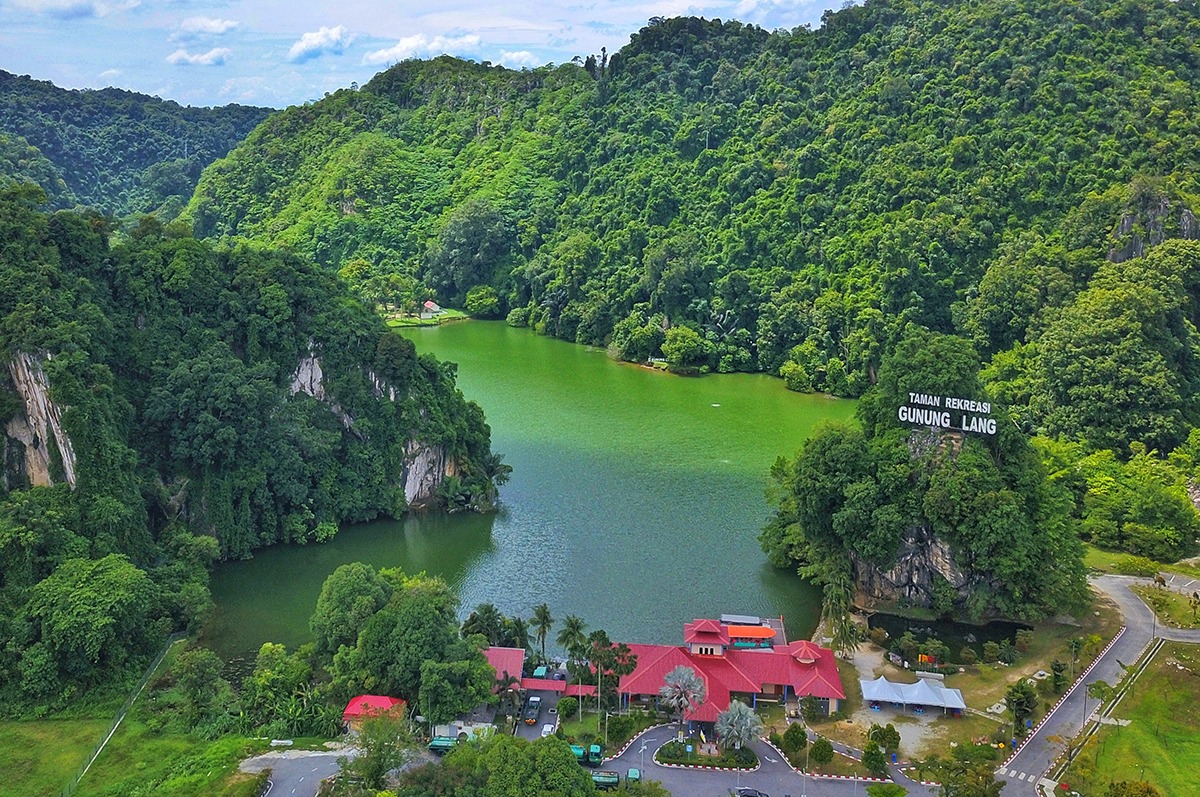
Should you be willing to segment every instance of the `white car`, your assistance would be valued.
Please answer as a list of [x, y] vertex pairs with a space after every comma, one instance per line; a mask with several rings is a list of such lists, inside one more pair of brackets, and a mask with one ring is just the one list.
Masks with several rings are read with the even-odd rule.
[[550, 724], [545, 724], [542, 728], [541, 733], [541, 737], [545, 738], [552, 735], [555, 731], [554, 725]]

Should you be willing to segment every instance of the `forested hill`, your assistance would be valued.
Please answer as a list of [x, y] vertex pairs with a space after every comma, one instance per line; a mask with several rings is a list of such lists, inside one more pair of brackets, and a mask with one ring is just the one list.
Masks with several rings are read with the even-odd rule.
[[[113, 88], [98, 90], [65, 90], [47, 82], [0, 71], [0, 184], [31, 177], [47, 191], [53, 207], [66, 207], [79, 203], [119, 216], [160, 211], [169, 218], [175, 215], [192, 192], [203, 167], [223, 156], [273, 110], [234, 104], [216, 108], [181, 107], [173, 101]], [[54, 172], [24, 170], [8, 153], [17, 147], [33, 147], [54, 167]]]
[[[604, 346], [632, 361], [663, 355], [679, 370], [760, 370], [783, 375], [795, 389], [859, 396], [877, 376], [878, 364], [909, 324], [971, 336], [989, 356], [1042, 333], [1048, 312], [1072, 304], [1110, 254], [1131, 241], [1195, 236], [1183, 219], [1197, 204], [1199, 18], [1194, 0], [933, 2], [929, 0], [870, 1], [826, 16], [820, 29], [770, 33], [734, 22], [657, 18], [610, 58], [520, 72], [444, 58], [398, 64], [363, 87], [277, 114], [204, 174], [186, 213], [199, 236], [258, 240], [289, 247], [348, 274], [377, 298], [411, 299], [417, 278], [440, 299], [571, 340]], [[998, 268], [1013, 280], [1034, 251], [1063, 265], [1058, 283], [1025, 290], [1020, 307], [1006, 308]], [[1044, 385], [1045, 397], [1032, 396], [1031, 429], [1080, 432], [1079, 423], [1059, 423], [1052, 406], [1066, 386]], [[1176, 444], [1187, 431], [1180, 422], [1151, 445]]]
[[400, 514], [414, 504], [487, 509], [507, 468], [489, 450], [490, 432], [480, 408], [455, 389], [455, 367], [422, 355], [347, 292], [334, 275], [290, 254], [251, 248], [217, 249], [146, 217], [120, 242], [110, 247], [107, 221], [96, 214], [38, 212], [45, 195], [31, 185], [0, 189], [0, 352], [0, 706], [17, 711], [26, 699], [44, 703], [130, 672], [130, 662], [161, 644], [166, 632], [196, 625], [209, 604], [206, 567], [215, 559], [248, 557], [254, 548], [279, 542], [322, 542], [337, 532], [338, 524]]

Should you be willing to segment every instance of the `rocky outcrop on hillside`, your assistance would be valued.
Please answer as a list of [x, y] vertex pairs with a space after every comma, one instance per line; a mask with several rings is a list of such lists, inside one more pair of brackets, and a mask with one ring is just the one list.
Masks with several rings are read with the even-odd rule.
[[13, 390], [20, 402], [21, 408], [6, 422], [3, 449], [4, 466], [3, 480], [6, 491], [25, 485], [50, 486], [57, 480], [64, 481], [72, 487], [76, 484], [76, 457], [72, 441], [63, 428], [62, 417], [64, 409], [51, 400], [48, 381], [41, 362], [50, 356], [18, 352], [9, 361], [8, 368]]
[[885, 571], [860, 560], [854, 559], [854, 572], [860, 597], [872, 601], [904, 602], [916, 606], [929, 606], [933, 601], [933, 587], [936, 576], [946, 580], [963, 598], [969, 593], [969, 578], [955, 562], [949, 545], [926, 527], [911, 527], [902, 539], [895, 564]]
[[[434, 504], [438, 489], [446, 477], [458, 475], [459, 469], [458, 463], [448, 455], [444, 446], [428, 444], [416, 439], [411, 439], [406, 442], [403, 473], [398, 474], [397, 483], [403, 485], [407, 507], [420, 508]], [[340, 419], [345, 427], [353, 432], [353, 418], [330, 396], [325, 383], [325, 374], [320, 357], [311, 351], [300, 360], [292, 377], [290, 395], [305, 394], [324, 402]], [[375, 396], [381, 400], [396, 401], [398, 392], [380, 376], [369, 371], [367, 375]]]

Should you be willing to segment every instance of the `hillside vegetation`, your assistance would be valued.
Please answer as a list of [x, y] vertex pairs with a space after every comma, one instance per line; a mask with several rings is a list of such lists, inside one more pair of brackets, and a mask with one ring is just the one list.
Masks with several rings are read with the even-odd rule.
[[[23, 178], [38, 183], [47, 193], [53, 209], [81, 204], [118, 217], [155, 211], [173, 219], [192, 192], [202, 169], [242, 140], [272, 109], [233, 105], [217, 108], [182, 107], [173, 101], [113, 88], [98, 90], [66, 90], [45, 82], [0, 71], [0, 185]], [[21, 152], [31, 146], [37, 154], [23, 154], [20, 159], [40, 162], [36, 169], [18, 161], [9, 152]]]
[[[455, 367], [422, 355], [341, 287], [335, 276], [290, 254], [251, 248], [217, 249], [148, 218], [111, 247], [106, 220], [96, 215], [39, 212], [45, 196], [30, 185], [0, 191], [0, 347], [5, 359], [0, 376], [0, 423], [5, 425], [0, 505], [0, 704], [8, 711], [54, 706], [87, 688], [117, 684], [173, 630], [194, 629], [210, 604], [206, 568], [216, 559], [247, 557], [261, 545], [326, 541], [340, 524], [401, 513], [411, 501], [457, 509], [490, 507], [507, 468], [489, 449], [490, 432], [480, 408], [455, 389]], [[432, 492], [418, 495], [409, 476], [423, 458], [440, 464], [440, 470], [420, 475]]]
[[[1194, 552], [1197, 518], [1187, 492], [1200, 448], [1200, 379], [1196, 328], [1200, 225], [1196, 223], [1200, 15], [1195, 0], [933, 2], [929, 0], [870, 1], [825, 15], [820, 28], [770, 32], [736, 22], [654, 18], [617, 53], [520, 72], [448, 58], [400, 63], [356, 90], [275, 115], [204, 173], [184, 216], [202, 238], [261, 241], [302, 253], [342, 275], [365, 299], [402, 310], [427, 297], [579, 343], [606, 346], [613, 356], [632, 361], [662, 358], [675, 372], [762, 371], [779, 375], [795, 390], [859, 397], [878, 382], [885, 357], [922, 330], [966, 341], [981, 371], [978, 386], [1024, 434], [1037, 436], [1047, 475], [1067, 491], [1070, 522], [1088, 540], [1164, 560]], [[1157, 495], [1132, 504], [1119, 496]]]

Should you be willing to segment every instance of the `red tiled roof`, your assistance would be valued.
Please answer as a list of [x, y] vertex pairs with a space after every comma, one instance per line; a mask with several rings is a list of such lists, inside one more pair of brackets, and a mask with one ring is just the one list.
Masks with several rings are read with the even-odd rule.
[[343, 713], [344, 720], [387, 712], [398, 706], [403, 708], [406, 704], [404, 700], [385, 696], [369, 695], [362, 695], [352, 698]]
[[594, 696], [596, 693], [596, 688], [594, 685], [580, 684], [571, 684], [566, 687], [566, 695], [578, 697], [583, 696]]
[[521, 688], [526, 691], [531, 690], [539, 690], [559, 692], [564, 692], [567, 686], [565, 681], [550, 679], [543, 679], [527, 677], [521, 680]]
[[[788, 685], [797, 695], [843, 699], [845, 695], [832, 651], [806, 641], [802, 641], [772, 650], [734, 650], [727, 653], [727, 657], [760, 684]], [[798, 659], [797, 655], [817, 657], [810, 664]]]
[[690, 644], [695, 642], [702, 643], [713, 643], [725, 645], [729, 644], [729, 636], [727, 628], [716, 620], [708, 619], [699, 619], [684, 625], [684, 642]]
[[[831, 650], [802, 641], [771, 650], [727, 650], [724, 656], [693, 656], [686, 647], [676, 646], [632, 644], [630, 648], [638, 655], [638, 666], [634, 673], [621, 679], [618, 690], [625, 694], [657, 695], [667, 673], [679, 665], [692, 668], [706, 685], [706, 701], [687, 718], [702, 721], [714, 721], [718, 713], [728, 707], [731, 693], [761, 693], [765, 687], [787, 685], [799, 695], [843, 699], [845, 695]], [[796, 657], [813, 658], [806, 662]]]
[[525, 650], [516, 648], [492, 646], [484, 649], [483, 653], [488, 663], [495, 670], [497, 678], [502, 677], [506, 672], [511, 676], [519, 679], [522, 675]]

